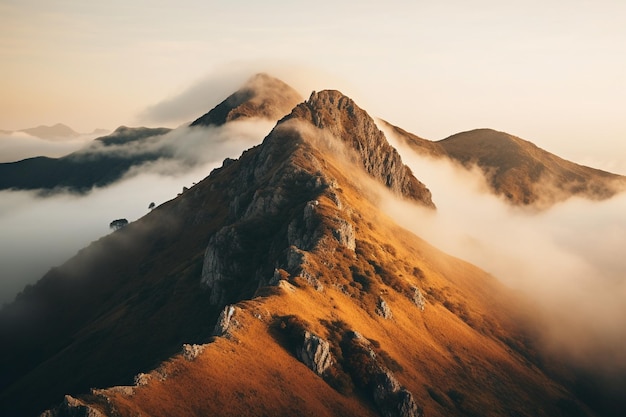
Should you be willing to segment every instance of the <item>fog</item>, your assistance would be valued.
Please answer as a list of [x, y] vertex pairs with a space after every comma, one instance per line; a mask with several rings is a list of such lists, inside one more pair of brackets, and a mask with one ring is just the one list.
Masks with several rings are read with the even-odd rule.
[[255, 59], [228, 63], [215, 69], [187, 87], [182, 92], [177, 91], [166, 98], [146, 108], [137, 115], [137, 120], [141, 123], [146, 123], [150, 125], [159, 124], [171, 126], [180, 124], [198, 118], [204, 114], [200, 109], [210, 109], [241, 87], [252, 75], [262, 72], [281, 80], [293, 88], [306, 99], [313, 90], [318, 91], [329, 88], [338, 89], [367, 108], [378, 102], [351, 81], [328, 72], [311, 66], [299, 65], [291, 61]]
[[170, 156], [132, 169], [119, 181], [107, 187], [94, 189], [85, 195], [79, 195], [62, 192], [43, 197], [34, 192], [20, 191], [0, 191], [0, 278], [0, 304], [10, 301], [26, 284], [33, 283], [52, 267], [59, 265], [89, 243], [110, 232], [109, 224], [113, 219], [125, 218], [132, 222], [149, 212], [148, 205], [153, 202], [157, 205], [176, 197], [183, 187], [190, 187], [204, 178], [227, 157], [236, 158], [246, 149], [260, 143], [273, 127], [273, 123], [266, 121], [243, 121], [230, 123], [220, 128], [181, 128], [159, 137], [151, 138], [143, 151], [135, 144], [107, 147], [92, 144], [87, 151], [80, 152], [83, 158], [98, 152], [133, 153], [166, 148]]
[[522, 291], [540, 306], [544, 314], [537, 318], [541, 325], [543, 341], [548, 349], [570, 355], [582, 365], [593, 367], [601, 366], [608, 370], [626, 370], [626, 258], [623, 251], [626, 246], [626, 192], [602, 203], [573, 198], [542, 212], [513, 207], [487, 191], [486, 183], [477, 168], [471, 172], [443, 160], [428, 159], [399, 144], [389, 131], [385, 134], [400, 152], [404, 161], [431, 191], [437, 208], [435, 214], [410, 204], [388, 199], [383, 208], [399, 223], [427, 241], [448, 253], [466, 260], [489, 272], [511, 288]]
[[13, 132], [9, 133], [0, 134], [0, 163], [7, 162], [12, 162], [36, 156], [59, 157], [65, 155], [81, 148], [89, 141], [94, 138], [94, 135], [82, 135], [78, 138], [65, 140], [49, 140], [38, 138], [22, 132]]

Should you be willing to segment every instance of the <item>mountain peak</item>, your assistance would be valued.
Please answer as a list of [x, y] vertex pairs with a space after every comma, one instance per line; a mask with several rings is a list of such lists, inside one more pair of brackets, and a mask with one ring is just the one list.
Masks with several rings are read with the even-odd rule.
[[80, 134], [78, 133], [68, 126], [61, 123], [58, 123], [52, 126], [41, 125], [37, 127], [24, 129], [20, 130], [20, 131], [39, 138], [46, 139], [66, 139], [78, 137]]
[[303, 98], [294, 89], [282, 81], [264, 73], [260, 73], [253, 76], [238, 90], [232, 94], [210, 111], [193, 122], [190, 126], [220, 126], [227, 122], [245, 118], [256, 117], [277, 120], [289, 112]]
[[429, 190], [414, 176], [409, 168], [404, 164], [398, 152], [388, 142], [384, 134], [367, 112], [359, 107], [353, 100], [336, 90], [324, 90], [319, 92], [313, 91], [308, 100], [295, 107], [292, 112], [280, 122], [284, 122], [294, 119], [304, 120], [315, 127], [326, 131], [339, 140], [350, 149], [354, 151], [352, 158], [355, 163], [362, 166], [368, 174], [400, 196], [420, 202], [429, 207], [434, 207]]

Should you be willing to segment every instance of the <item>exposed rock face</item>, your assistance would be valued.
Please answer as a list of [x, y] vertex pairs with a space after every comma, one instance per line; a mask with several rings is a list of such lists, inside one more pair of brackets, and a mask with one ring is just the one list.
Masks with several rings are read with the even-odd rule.
[[302, 100], [301, 96], [292, 88], [283, 82], [266, 74], [261, 73], [254, 76], [239, 90], [231, 95], [209, 112], [193, 122], [190, 126], [206, 126], [211, 125], [220, 126], [227, 122], [244, 118], [259, 117], [277, 121], [286, 114], [298, 103]]
[[325, 90], [317, 93], [313, 92], [308, 100], [294, 108], [291, 114], [284, 119], [297, 118], [305, 120], [339, 139], [357, 154], [352, 156], [356, 163], [360, 165], [373, 177], [397, 194], [406, 198], [418, 201], [429, 207], [434, 207], [429, 190], [419, 181], [414, 177], [410, 169], [404, 165], [399, 154], [387, 141], [382, 131], [379, 130], [374, 121], [367, 113], [356, 105], [353, 100], [334, 90]]
[[184, 344], [182, 350], [183, 355], [186, 360], [191, 361], [195, 360], [202, 352], [203, 351], [205, 347], [204, 345], [192, 344]]
[[354, 229], [351, 223], [346, 220], [341, 218], [336, 218], [336, 227], [333, 231], [333, 235], [338, 242], [343, 246], [350, 250], [354, 251], [356, 247], [355, 234]]
[[96, 409], [69, 395], [66, 395], [62, 403], [53, 409], [47, 410], [40, 415], [40, 417], [104, 417], [106, 416]]
[[224, 284], [234, 280], [241, 271], [238, 263], [232, 261], [232, 254], [241, 250], [241, 246], [238, 240], [238, 235], [235, 229], [231, 227], [224, 227], [219, 232], [212, 236], [206, 249], [204, 258], [201, 281], [209, 290], [209, 302], [213, 305], [219, 305], [224, 303], [226, 294]]
[[233, 322], [233, 318], [235, 311], [235, 306], [229, 305], [224, 308], [220, 314], [217, 322], [213, 331], [213, 336], [222, 336], [227, 335], [230, 327]]
[[301, 348], [297, 349], [297, 356], [306, 366], [319, 375], [321, 375], [333, 364], [333, 359], [330, 350], [330, 344], [318, 336], [308, 331], [305, 331], [304, 338]]
[[392, 312], [389, 306], [385, 300], [381, 297], [380, 297], [377, 304], [376, 313], [380, 316], [386, 319], [391, 319], [393, 316]]
[[352, 332], [348, 335], [349, 341], [344, 352], [344, 356], [359, 357], [359, 362], [355, 365], [361, 369], [353, 373], [365, 379], [356, 382], [363, 385], [365, 389], [369, 391], [380, 413], [385, 417], [422, 417], [423, 413], [417, 405], [411, 393], [399, 383], [391, 371], [380, 362], [369, 341], [357, 332]]
[[422, 293], [418, 287], [412, 286], [411, 288], [413, 292], [412, 299], [413, 303], [422, 311], [424, 311], [425, 307], [425, 302], [426, 302], [425, 298]]

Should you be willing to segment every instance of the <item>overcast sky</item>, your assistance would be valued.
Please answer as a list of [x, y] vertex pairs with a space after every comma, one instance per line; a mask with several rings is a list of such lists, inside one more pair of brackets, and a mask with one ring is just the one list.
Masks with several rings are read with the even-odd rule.
[[[310, 89], [336, 88], [351, 96], [369, 112], [424, 137], [437, 140], [461, 131], [482, 127], [496, 128], [529, 140], [568, 159], [626, 174], [626, 4], [623, 0], [431, 1], [360, 1], [318, 0], [314, 2], [283, 1], [113, 0], [101, 3], [76, 0], [0, 0], [0, 129], [18, 129], [44, 124], [65, 123], [80, 131], [150, 123], [144, 118], [146, 110], [203, 81], [223, 77], [217, 89], [206, 94], [206, 104], [200, 103], [192, 116], [199, 116], [216, 104], [228, 87], [237, 88], [242, 73], [273, 69], [308, 95]], [[223, 75], [232, 71], [239, 74], [225, 82]], [[182, 121], [162, 122], [170, 126]]]

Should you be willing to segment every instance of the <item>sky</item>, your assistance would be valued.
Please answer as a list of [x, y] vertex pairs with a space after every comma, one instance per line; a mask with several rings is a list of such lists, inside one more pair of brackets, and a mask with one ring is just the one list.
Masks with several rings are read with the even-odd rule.
[[[113, 130], [120, 125], [174, 126], [202, 115], [256, 71], [268, 71], [291, 83], [306, 97], [312, 89], [338, 88], [368, 111], [425, 138], [437, 140], [467, 129], [489, 127], [519, 136], [565, 158], [626, 175], [626, 24], [626, 2], [621, 0], [433, 1], [285, 1], [111, 0], [103, 3], [74, 0], [0, 0], [0, 129], [15, 130], [46, 124], [64, 123], [83, 133], [98, 128]], [[196, 88], [196, 99], [175, 120], [156, 117], [152, 109]]]

